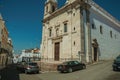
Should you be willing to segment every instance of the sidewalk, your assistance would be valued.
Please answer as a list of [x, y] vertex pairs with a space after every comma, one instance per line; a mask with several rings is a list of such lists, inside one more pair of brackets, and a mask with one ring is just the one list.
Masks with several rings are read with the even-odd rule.
[[102, 63], [112, 61], [114, 60], [100, 60], [102, 61], [95, 62], [88, 64], [85, 65], [88, 66], [92, 66], [100, 64], [104, 64]]
[[[87, 67], [92, 66], [98, 65], [99, 64], [103, 64], [104, 62], [108, 62], [113, 60], [101, 60], [101, 61], [90, 63], [86, 64]], [[55, 71], [40, 71], [40, 73], [44, 73], [53, 72], [57, 72], [57, 70]]]

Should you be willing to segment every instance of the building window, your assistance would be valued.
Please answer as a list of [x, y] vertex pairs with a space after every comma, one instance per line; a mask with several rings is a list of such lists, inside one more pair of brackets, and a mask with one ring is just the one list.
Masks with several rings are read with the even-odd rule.
[[112, 31], [110, 31], [110, 36], [112, 39]]
[[52, 12], [56, 11], [55, 10], [55, 6], [52, 6]]
[[75, 40], [74, 42], [74, 47], [75, 45]]
[[48, 6], [46, 6], [46, 12], [48, 12]]
[[100, 33], [103, 34], [103, 28], [100, 24]]
[[95, 25], [93, 23], [92, 25], [92, 29], [96, 29]]
[[75, 16], [75, 13], [73, 13], [73, 16]]
[[51, 37], [52, 33], [52, 29], [49, 29], [49, 37]]
[[74, 30], [75, 32], [75, 28], [74, 26]]
[[65, 23], [64, 26], [64, 32], [67, 32], [67, 23]]

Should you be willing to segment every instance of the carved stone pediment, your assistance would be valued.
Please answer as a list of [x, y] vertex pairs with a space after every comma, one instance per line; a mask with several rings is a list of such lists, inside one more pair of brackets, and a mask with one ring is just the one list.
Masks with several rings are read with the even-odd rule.
[[61, 42], [62, 42], [62, 38], [64, 37], [61, 36], [56, 37], [52, 38], [52, 43]]
[[100, 45], [98, 44], [97, 39], [93, 39], [92, 46], [96, 48]]

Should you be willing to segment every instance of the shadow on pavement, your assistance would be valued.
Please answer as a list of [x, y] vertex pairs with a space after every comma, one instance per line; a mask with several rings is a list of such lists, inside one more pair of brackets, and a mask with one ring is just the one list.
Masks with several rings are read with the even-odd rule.
[[0, 80], [20, 80], [19, 77], [20, 72], [16, 70], [16, 68], [15, 64], [11, 64], [13, 65], [8, 65], [7, 67], [0, 70], [0, 74], [1, 78]]

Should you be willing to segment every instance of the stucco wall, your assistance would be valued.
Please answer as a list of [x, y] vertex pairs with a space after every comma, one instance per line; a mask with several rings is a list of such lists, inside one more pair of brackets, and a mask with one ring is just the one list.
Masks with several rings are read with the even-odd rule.
[[[103, 60], [113, 59], [114, 58], [118, 55], [120, 54], [120, 25], [119, 28], [115, 28], [119, 26], [116, 25], [108, 19], [104, 16], [106, 16], [105, 14], [101, 12], [102, 13], [97, 13], [99, 12], [93, 9], [95, 8], [91, 8], [90, 11], [91, 12], [90, 15], [91, 31], [91, 39], [95, 39], [96, 38], [98, 42], [99, 46], [99, 58]], [[100, 33], [100, 26], [102, 26], [103, 32], [103, 34]], [[92, 24], [94, 24], [95, 28], [96, 29], [92, 29]], [[112, 37], [111, 39], [110, 32], [111, 30], [112, 32]]]

